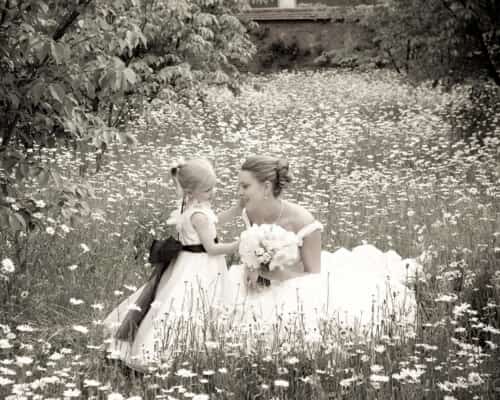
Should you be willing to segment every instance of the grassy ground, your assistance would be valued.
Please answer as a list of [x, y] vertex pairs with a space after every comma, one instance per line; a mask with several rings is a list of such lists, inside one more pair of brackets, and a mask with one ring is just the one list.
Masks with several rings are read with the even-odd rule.
[[[74, 152], [35, 150], [33, 156], [63, 172], [68, 180], [85, 182], [96, 190], [88, 219], [72, 228], [49, 210], [39, 216], [46, 230], [14, 236], [1, 231], [0, 254], [4, 264], [12, 261], [15, 271], [7, 273], [4, 265], [0, 285], [0, 396], [10, 398], [135, 398], [333, 399], [442, 399], [497, 398], [499, 389], [500, 219], [499, 110], [470, 100], [471, 87], [465, 86], [449, 92], [434, 87], [406, 85], [390, 73], [317, 72], [280, 74], [250, 78], [239, 98], [223, 90], [207, 90], [204, 98], [187, 105], [157, 101], [129, 128], [137, 135], [138, 145], [132, 149], [117, 144], [107, 155], [102, 171], [94, 175], [91, 158]], [[340, 331], [325, 320], [319, 338], [311, 339], [294, 330], [276, 330], [274, 340], [257, 342], [250, 348], [244, 345], [248, 332], [233, 326], [230, 336], [224, 324], [212, 326], [217, 339], [197, 346], [185, 336], [179, 343], [175, 362], [142, 377], [128, 376], [120, 367], [105, 361], [101, 321], [114, 305], [142, 284], [150, 269], [143, 258], [151, 238], [167, 232], [166, 220], [176, 199], [167, 172], [173, 159], [205, 155], [214, 161], [220, 182], [216, 198], [216, 208], [223, 209], [236, 199], [238, 168], [244, 158], [253, 153], [272, 153], [289, 159], [294, 177], [293, 189], [285, 195], [307, 206], [325, 226], [324, 248], [330, 251], [369, 242], [384, 250], [393, 249], [404, 257], [418, 257], [426, 272], [417, 283], [420, 323], [416, 333], [361, 335]], [[229, 240], [242, 230], [241, 220], [219, 232], [221, 237]], [[49, 205], [50, 189], [34, 186], [25, 189], [37, 192]]]

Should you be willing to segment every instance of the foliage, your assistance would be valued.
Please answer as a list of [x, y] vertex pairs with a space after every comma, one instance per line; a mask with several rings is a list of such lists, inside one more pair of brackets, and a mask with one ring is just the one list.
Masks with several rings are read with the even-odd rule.
[[[238, 75], [238, 66], [248, 62], [255, 48], [246, 34], [246, 27], [235, 15], [245, 4], [243, 0], [121, 0], [115, 1], [93, 0], [25, 0], [2, 0], [0, 4], [0, 115], [3, 121], [0, 130], [0, 219], [14, 231], [32, 226], [32, 215], [36, 210], [27, 198], [21, 210], [12, 211], [4, 197], [16, 199], [23, 196], [17, 185], [24, 177], [54, 178], [64, 199], [51, 205], [72, 203], [67, 211], [86, 207], [79, 199], [87, 187], [71, 188], [58, 180], [54, 171], [40, 169], [36, 158], [26, 150], [37, 144], [53, 147], [59, 139], [88, 154], [95, 154], [98, 161], [111, 141], [134, 142], [134, 137], [120, 127], [131, 117], [130, 109], [140, 107], [160, 95], [170, 97], [183, 93], [202, 81], [232, 86]], [[63, 194], [76, 193], [72, 201]]]
[[500, 8], [496, 0], [391, 0], [386, 7], [380, 7], [372, 20], [377, 32], [376, 40], [384, 54], [397, 71], [410, 73], [418, 78], [429, 79], [449, 78], [454, 81], [463, 79], [476, 71], [478, 67], [498, 85], [500, 85], [499, 67], [500, 63]]

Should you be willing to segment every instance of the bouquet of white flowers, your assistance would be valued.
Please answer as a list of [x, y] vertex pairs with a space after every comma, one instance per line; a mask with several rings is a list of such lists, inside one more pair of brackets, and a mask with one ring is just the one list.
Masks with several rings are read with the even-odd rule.
[[263, 224], [261, 225], [253, 225], [242, 233], [240, 238], [239, 253], [243, 264], [251, 271], [272, 271], [276, 269], [282, 270], [293, 265], [299, 261], [299, 242], [295, 233], [288, 231], [277, 225]]

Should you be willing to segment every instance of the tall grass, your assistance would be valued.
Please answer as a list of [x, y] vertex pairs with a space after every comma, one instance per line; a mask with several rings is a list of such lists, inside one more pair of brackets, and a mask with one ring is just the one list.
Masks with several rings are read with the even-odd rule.
[[[86, 157], [63, 150], [35, 149], [33, 156], [61, 171], [70, 180], [82, 179], [96, 189], [89, 218], [73, 228], [48, 211], [40, 216], [45, 230], [14, 236], [1, 230], [0, 259], [13, 261], [16, 271], [2, 274], [0, 330], [0, 396], [13, 398], [158, 398], [339, 399], [495, 398], [500, 390], [499, 357], [500, 254], [499, 123], [487, 124], [464, 140], [452, 138], [462, 122], [460, 111], [469, 107], [468, 86], [450, 92], [426, 86], [412, 87], [388, 73], [353, 73], [319, 72], [276, 74], [268, 77], [250, 77], [240, 97], [235, 98], [227, 91], [207, 89], [205, 100], [186, 105], [157, 102], [131, 128], [140, 141], [134, 149], [117, 146], [109, 152], [102, 172], [79, 177], [79, 162]], [[237, 172], [243, 158], [255, 152], [269, 152], [288, 157], [296, 180], [287, 196], [307, 206], [325, 226], [324, 248], [330, 251], [369, 242], [384, 250], [394, 249], [404, 257], [417, 257], [425, 269], [416, 282], [420, 324], [414, 333], [388, 324], [385, 330], [358, 332], [343, 330], [333, 320], [323, 320], [318, 335], [308, 335], [296, 320], [276, 327], [271, 336], [259, 338], [259, 326], [226, 325], [230, 320], [203, 319], [197, 328], [188, 324], [175, 332], [175, 359], [142, 376], [128, 375], [123, 369], [105, 358], [101, 322], [112, 307], [139, 287], [151, 271], [144, 259], [150, 240], [169, 231], [165, 222], [176, 201], [168, 176], [168, 167], [175, 158], [202, 155], [213, 158], [220, 181], [215, 208], [223, 209], [236, 198]], [[242, 230], [241, 220], [221, 229], [220, 237], [230, 239]], [[185, 333], [208, 327], [214, 336], [201, 343]], [[49, 202], [50, 189], [34, 185], [26, 188]], [[486, 103], [483, 115], [492, 115]]]

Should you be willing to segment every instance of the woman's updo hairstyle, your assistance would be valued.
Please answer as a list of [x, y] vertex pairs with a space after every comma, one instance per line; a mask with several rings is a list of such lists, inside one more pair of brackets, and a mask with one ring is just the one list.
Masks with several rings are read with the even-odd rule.
[[291, 178], [289, 174], [289, 165], [286, 160], [269, 156], [251, 156], [245, 160], [241, 168], [242, 170], [251, 172], [256, 179], [260, 182], [263, 183], [267, 181], [271, 182], [274, 196], [276, 197], [280, 195], [285, 187], [291, 182]]
[[211, 163], [208, 160], [201, 158], [186, 161], [182, 161], [171, 167], [170, 174], [182, 190], [183, 194], [187, 193], [191, 193], [195, 191], [200, 191], [207, 190], [215, 186], [216, 182], [216, 177]]

